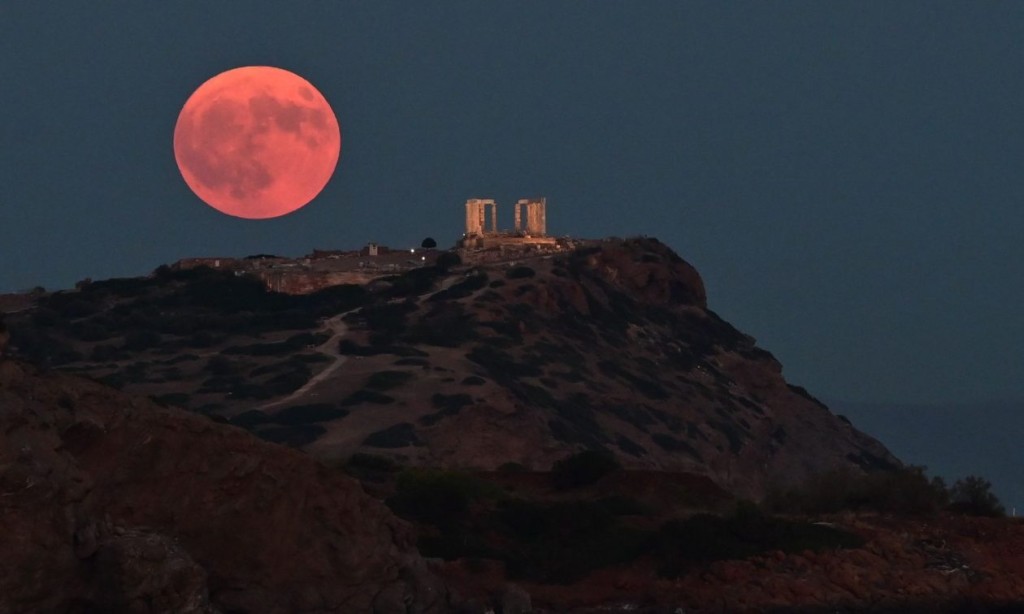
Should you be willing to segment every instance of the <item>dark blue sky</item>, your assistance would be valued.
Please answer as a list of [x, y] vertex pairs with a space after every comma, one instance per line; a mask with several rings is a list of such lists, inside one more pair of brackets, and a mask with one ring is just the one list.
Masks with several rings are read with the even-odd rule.
[[[788, 378], [822, 397], [862, 402], [964, 402], [1024, 400], [1024, 241], [1024, 174], [1020, 169], [1024, 151], [1024, 4], [1006, 2], [526, 2], [248, 2], [9, 2], [0, 9], [0, 290], [70, 287], [78, 279], [139, 275], [185, 256], [306, 253], [314, 248], [353, 248], [371, 239], [392, 245], [416, 244], [428, 234], [449, 245], [460, 235], [465, 198], [496, 197], [503, 226], [511, 226], [511, 202], [522, 196], [547, 195], [550, 231], [584, 237], [654, 235], [701, 270], [713, 308], [781, 358]], [[255, 63], [286, 67], [313, 82], [333, 105], [343, 128], [343, 151], [337, 174], [319, 198], [298, 213], [273, 221], [246, 221], [220, 215], [190, 194], [175, 165], [170, 139], [180, 106], [200, 83], [222, 70]]]

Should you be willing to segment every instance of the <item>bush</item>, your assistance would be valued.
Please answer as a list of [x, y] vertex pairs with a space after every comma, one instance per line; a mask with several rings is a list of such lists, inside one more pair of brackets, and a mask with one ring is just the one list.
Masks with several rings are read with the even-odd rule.
[[457, 299], [464, 298], [483, 288], [487, 285], [488, 278], [486, 273], [482, 272], [478, 272], [468, 277], [444, 290], [442, 290], [431, 296], [429, 300], [433, 302], [438, 302]]
[[508, 270], [505, 276], [509, 279], [516, 279], [531, 278], [535, 276], [535, 270], [527, 266], [518, 266]]
[[472, 398], [467, 394], [461, 394], [447, 395], [440, 393], [435, 393], [431, 398], [432, 405], [440, 411], [420, 417], [419, 422], [425, 426], [430, 426], [449, 416], [457, 415], [463, 407], [472, 403]]
[[174, 406], [183, 407], [187, 406], [190, 396], [189, 394], [180, 392], [173, 392], [164, 394], [151, 396], [151, 399], [158, 404], [164, 406]]
[[406, 331], [403, 340], [408, 343], [429, 345], [453, 348], [460, 347], [467, 342], [477, 338], [474, 315], [467, 312], [460, 304], [439, 304]]
[[319, 404], [298, 405], [285, 408], [269, 417], [269, 421], [278, 424], [288, 426], [329, 421], [343, 418], [348, 415], [349, 411], [331, 404], [323, 403]]
[[354, 392], [341, 401], [340, 405], [345, 406], [350, 406], [364, 403], [385, 404], [389, 404], [393, 402], [394, 398], [379, 392], [364, 389]]
[[438, 271], [446, 273], [452, 268], [462, 264], [462, 260], [458, 253], [449, 251], [439, 254], [435, 262], [435, 266]]
[[460, 524], [469, 511], [470, 503], [482, 498], [495, 498], [501, 495], [496, 487], [473, 476], [458, 472], [423, 469], [409, 469], [400, 473], [396, 481], [396, 494], [385, 502], [396, 514], [407, 519], [432, 524], [444, 530]]
[[416, 307], [415, 303], [402, 302], [400, 303], [389, 303], [364, 307], [359, 313], [365, 322], [368, 329], [374, 331], [396, 334], [404, 330], [406, 326], [405, 318], [408, 313], [415, 311]]
[[576, 581], [596, 569], [632, 560], [641, 554], [648, 539], [648, 533], [622, 526], [616, 516], [601, 502], [572, 501], [544, 504], [518, 500], [501, 501], [495, 515], [501, 530], [511, 547], [503, 556], [510, 577], [527, 579], [541, 582], [565, 584]]
[[414, 377], [413, 373], [406, 371], [382, 371], [372, 374], [369, 378], [365, 386], [369, 389], [379, 391], [385, 391], [403, 385]]
[[521, 463], [510, 461], [504, 463], [497, 468], [497, 473], [504, 474], [508, 474], [523, 473], [528, 471], [527, 467]]
[[283, 426], [278, 426], [256, 430], [255, 433], [258, 437], [270, 442], [283, 444], [292, 447], [301, 447], [313, 442], [321, 435], [326, 432], [325, 428], [318, 424], [303, 424], [305, 425]]
[[235, 416], [229, 420], [230, 423], [243, 428], [250, 428], [256, 425], [268, 422], [269, 418], [264, 412], [257, 410], [250, 410]]
[[786, 552], [818, 551], [862, 546], [864, 540], [855, 534], [826, 526], [765, 516], [754, 504], [740, 503], [734, 515], [726, 517], [700, 513], [683, 520], [671, 520], [664, 524], [650, 541], [655, 556], [659, 561], [659, 574], [668, 577], [676, 577], [690, 565], [697, 563], [703, 564], [712, 561], [746, 558], [766, 551], [779, 550]]
[[586, 486], [594, 483], [609, 473], [620, 468], [619, 463], [612, 454], [606, 451], [587, 450], [568, 457], [555, 463], [551, 471], [551, 479], [554, 486], [560, 490], [566, 490]]
[[439, 269], [432, 267], [420, 267], [406, 272], [400, 275], [383, 279], [391, 284], [390, 288], [386, 291], [386, 296], [393, 297], [408, 297], [417, 296], [430, 291], [439, 277], [444, 272]]
[[991, 490], [991, 483], [986, 479], [976, 476], [969, 476], [955, 482], [949, 492], [951, 502], [949, 506], [950, 511], [975, 516], [1001, 517], [1005, 515], [1005, 509], [995, 494]]
[[909, 466], [895, 471], [887, 471], [865, 474], [846, 469], [835, 470], [811, 477], [804, 484], [792, 489], [771, 491], [764, 502], [768, 508], [780, 512], [810, 514], [835, 513], [841, 511], [872, 511], [905, 515], [926, 515], [935, 513], [945, 505], [948, 497], [944, 484], [938, 479], [928, 480], [923, 467]]
[[356, 453], [351, 456], [346, 464], [346, 468], [366, 471], [383, 472], [392, 472], [397, 470], [399, 466], [394, 460], [388, 457], [373, 454], [361, 453]]
[[384, 448], [400, 448], [410, 446], [417, 446], [422, 445], [412, 424], [408, 423], [399, 423], [388, 428], [371, 434], [363, 441], [363, 445], [371, 447]]

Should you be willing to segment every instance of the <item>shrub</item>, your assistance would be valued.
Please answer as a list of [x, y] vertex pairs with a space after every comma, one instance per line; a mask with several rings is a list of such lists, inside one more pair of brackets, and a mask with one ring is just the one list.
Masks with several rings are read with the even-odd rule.
[[620, 468], [619, 463], [612, 454], [606, 451], [587, 450], [568, 457], [555, 463], [551, 471], [551, 480], [555, 487], [561, 490], [566, 490], [586, 486], [594, 483], [609, 473]]
[[286, 426], [322, 422], [339, 419], [348, 415], [349, 411], [331, 404], [323, 403], [319, 404], [298, 405], [285, 408], [269, 417], [269, 421]]
[[365, 307], [358, 313], [364, 320], [368, 329], [375, 331], [396, 334], [405, 329], [405, 315], [416, 309], [415, 303], [403, 302], [399, 303], [388, 303]]
[[65, 318], [72, 319], [89, 316], [97, 313], [102, 310], [102, 305], [96, 303], [84, 298], [74, 298], [67, 302], [60, 311], [60, 315]]
[[412, 424], [408, 423], [399, 423], [383, 430], [372, 433], [363, 441], [363, 445], [371, 447], [384, 448], [398, 448], [422, 445]]
[[323, 333], [312, 333], [307, 332], [296, 334], [288, 338], [284, 343], [293, 349], [297, 350], [302, 349], [306, 346], [319, 346], [329, 339], [330, 335]]
[[396, 297], [411, 297], [420, 295], [430, 291], [443, 271], [433, 267], [422, 267], [408, 271], [401, 275], [385, 278], [391, 285], [385, 296]]
[[505, 276], [509, 279], [514, 279], [531, 278], [535, 276], [535, 270], [527, 266], [518, 266], [508, 270]]
[[928, 480], [923, 467], [910, 466], [894, 471], [884, 471], [866, 474], [847, 469], [840, 469], [813, 476], [797, 487], [786, 490], [772, 490], [766, 498], [765, 503], [772, 510], [781, 512], [810, 514], [833, 513], [846, 510], [857, 511], [865, 510], [906, 515], [925, 515], [934, 513], [945, 505], [948, 495], [941, 480]]
[[986, 479], [976, 476], [969, 476], [955, 482], [949, 492], [951, 502], [948, 508], [952, 511], [974, 516], [1001, 517], [1005, 515], [1005, 509], [995, 494], [991, 490], [991, 483]]
[[389, 404], [393, 402], [394, 398], [379, 392], [364, 389], [354, 392], [341, 401], [340, 405], [345, 406], [357, 405], [362, 403]]
[[321, 435], [326, 432], [325, 428], [318, 424], [303, 424], [305, 425], [283, 426], [278, 426], [256, 430], [254, 434], [267, 441], [283, 444], [292, 447], [301, 447], [313, 442]]
[[230, 423], [244, 428], [249, 428], [258, 424], [262, 424], [268, 422], [269, 418], [264, 412], [257, 410], [250, 410], [235, 416], [229, 420]]
[[385, 502], [397, 514], [407, 519], [432, 524], [441, 528], [452, 528], [463, 519], [468, 512], [471, 503], [482, 498], [495, 498], [500, 496], [500, 489], [471, 475], [459, 472], [424, 469], [407, 469], [400, 473], [396, 481], [396, 494]]
[[482, 289], [487, 285], [488, 277], [486, 273], [482, 272], [478, 272], [453, 285], [446, 289], [438, 292], [430, 297], [429, 301], [436, 302], [459, 299], [469, 296], [476, 291]]
[[444, 303], [435, 305], [430, 312], [409, 328], [404, 335], [404, 339], [407, 343], [422, 344], [453, 348], [458, 347], [477, 337], [474, 314], [469, 313], [459, 304]]
[[659, 574], [668, 577], [676, 577], [689, 565], [721, 560], [746, 558], [762, 552], [777, 550], [788, 552], [817, 551], [861, 546], [864, 540], [857, 535], [827, 526], [776, 518], [762, 514], [756, 506], [748, 503], [738, 505], [735, 515], [725, 517], [700, 513], [683, 520], [671, 520], [664, 524], [652, 538], [650, 544], [659, 563]]
[[454, 267], [462, 264], [462, 260], [458, 253], [449, 251], [439, 254], [435, 262], [436, 269], [442, 272], [446, 272]]
[[394, 460], [388, 457], [373, 454], [361, 453], [356, 453], [351, 456], [346, 464], [347, 468], [367, 471], [384, 472], [392, 472], [397, 470], [399, 466]]
[[496, 471], [501, 474], [506, 474], [523, 473], [528, 471], [527, 467], [521, 463], [509, 461], [511, 462], [506, 462], [499, 466]]
[[404, 384], [414, 377], [413, 373], [408, 371], [380, 371], [371, 375], [367, 381], [366, 388], [373, 390], [382, 391], [388, 390]]
[[490, 375], [499, 382], [507, 382], [511, 379], [523, 377], [538, 377], [543, 375], [543, 370], [531, 363], [519, 363], [508, 353], [490, 346], [477, 346], [467, 354], [467, 358], [473, 362], [485, 368]]
[[518, 500], [501, 501], [495, 516], [512, 548], [503, 555], [510, 577], [527, 579], [541, 582], [566, 584], [576, 581], [595, 569], [632, 560], [641, 554], [648, 539], [648, 533], [622, 526], [615, 515], [601, 502], [573, 501], [543, 504]]
[[295, 349], [288, 342], [281, 342], [277, 343], [261, 343], [238, 346], [232, 346], [224, 349], [222, 353], [232, 355], [269, 356], [277, 356], [291, 353]]
[[464, 406], [472, 403], [471, 397], [467, 394], [463, 394], [445, 395], [441, 393], [435, 393], [431, 398], [432, 405], [441, 411], [421, 417], [418, 421], [425, 426], [430, 426], [449, 416], [457, 415]]
[[189, 394], [180, 392], [173, 392], [164, 394], [151, 396], [153, 401], [160, 405], [167, 406], [169, 405], [182, 407], [187, 406], [190, 396]]

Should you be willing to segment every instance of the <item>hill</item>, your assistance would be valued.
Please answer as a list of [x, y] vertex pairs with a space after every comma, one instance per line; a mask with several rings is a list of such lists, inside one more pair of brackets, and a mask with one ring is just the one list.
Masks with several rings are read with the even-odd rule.
[[801, 388], [786, 383], [779, 362], [708, 308], [702, 280], [695, 269], [655, 239], [595, 241], [563, 254], [518, 254], [476, 263], [423, 267], [361, 286], [337, 286], [300, 296], [271, 293], [254, 279], [202, 268], [188, 271], [158, 270], [152, 277], [87, 283], [75, 291], [40, 296], [32, 308], [9, 316], [13, 344], [26, 358], [249, 428], [265, 439], [297, 446], [328, 462], [341, 462], [358, 452], [380, 454], [410, 465], [494, 469], [509, 462], [544, 470], [574, 450], [608, 449], [628, 468], [680, 471], [708, 476], [729, 491], [757, 498], [772, 484], [796, 482], [827, 469], [849, 466], [868, 471], [897, 467], [898, 461], [878, 442], [854, 428]]
[[655, 239], [596, 241], [551, 253], [505, 250], [437, 254], [436, 263], [357, 285], [332, 286], [301, 296], [270, 292], [259, 277], [205, 268], [160, 268], [149, 277], [81, 283], [74, 291], [25, 295], [4, 301], [14, 359], [0, 360], [0, 515], [11, 539], [0, 541], [0, 611], [486, 612], [711, 611], [1017, 611], [1024, 596], [1024, 526], [989, 505], [966, 506], [916, 468], [904, 468], [887, 449], [784, 378], [777, 360], [710, 310], [699, 273]]

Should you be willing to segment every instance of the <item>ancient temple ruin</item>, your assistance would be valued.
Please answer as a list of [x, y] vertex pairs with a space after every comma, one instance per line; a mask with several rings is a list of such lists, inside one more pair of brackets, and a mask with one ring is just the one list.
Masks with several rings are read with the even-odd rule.
[[[546, 197], [532, 199], [521, 199], [516, 202], [514, 208], [515, 224], [513, 233], [502, 233], [498, 231], [497, 222], [497, 203], [491, 199], [470, 199], [466, 201], [465, 237], [503, 234], [511, 236], [546, 237]], [[525, 228], [523, 224], [523, 212], [525, 208]], [[488, 211], [490, 215], [488, 220]]]
[[519, 199], [514, 206], [514, 229], [502, 231], [498, 229], [497, 216], [497, 205], [494, 200], [476, 198], [467, 200], [465, 206], [465, 232], [458, 244], [459, 248], [469, 250], [485, 250], [495, 248], [500, 250], [521, 248], [532, 249], [556, 246], [557, 242], [555, 238], [547, 236], [546, 217], [546, 197]]

